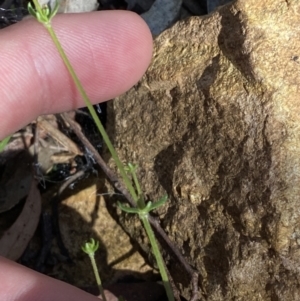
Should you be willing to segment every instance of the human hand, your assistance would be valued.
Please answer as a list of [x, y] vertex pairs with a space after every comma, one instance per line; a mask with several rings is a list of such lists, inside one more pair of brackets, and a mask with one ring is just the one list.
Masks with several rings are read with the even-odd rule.
[[[65, 50], [92, 102], [97, 103], [114, 97], [124, 92], [137, 82], [145, 71], [150, 61], [152, 52], [152, 38], [146, 24], [134, 13], [118, 11], [70, 15], [59, 15], [53, 19], [53, 26]], [[27, 124], [41, 114], [55, 113], [74, 109], [83, 106], [83, 102], [46, 31], [36, 20], [30, 19], [0, 31], [1, 46], [0, 51], [1, 62], [0, 69], [0, 90], [2, 96], [0, 110], [0, 140]], [[81, 301], [100, 300], [95, 297], [69, 285], [37, 273], [8, 260], [0, 257], [0, 300], [7, 301], [60, 301], [64, 300]]]
[[[145, 71], [150, 61], [152, 52], [152, 36], [145, 23], [135, 14], [123, 11], [107, 11], [84, 14], [69, 14], [56, 16], [53, 21], [53, 26], [76, 72], [92, 102], [96, 103], [110, 99], [124, 92], [137, 82]], [[1, 98], [0, 115], [0, 139], [2, 139], [35, 119], [38, 115], [54, 113], [71, 110], [83, 106], [83, 102], [45, 28], [35, 20], [31, 18], [1, 31], [0, 36], [1, 46], [0, 51], [1, 59], [0, 72], [1, 76], [0, 83]]]

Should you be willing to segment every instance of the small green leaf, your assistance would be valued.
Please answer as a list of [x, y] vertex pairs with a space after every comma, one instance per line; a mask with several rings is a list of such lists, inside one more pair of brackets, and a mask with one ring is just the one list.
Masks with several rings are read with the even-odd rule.
[[119, 201], [118, 204], [117, 204], [119, 208], [123, 211], [127, 213], [131, 213], [138, 214], [140, 210], [139, 208], [134, 208], [122, 205]]
[[168, 195], [163, 196], [160, 200], [159, 199], [156, 203], [155, 201], [153, 204], [152, 203], [149, 209], [149, 212], [158, 208], [162, 206], [166, 203], [168, 199]]
[[52, 9], [49, 18], [50, 16], [50, 20], [57, 14], [59, 7], [59, 2], [56, 0], [55, 3], [55, 5], [53, 9]]
[[131, 174], [135, 173], [138, 167], [138, 166], [137, 164], [127, 163], [129, 164], [125, 165], [125, 167], [124, 167], [126, 171], [131, 173]]
[[86, 242], [82, 247], [82, 250], [87, 254], [90, 256], [92, 255], [92, 257], [97, 250], [98, 250], [99, 246], [99, 241], [96, 241], [92, 238], [90, 242]]
[[34, 17], [37, 18], [36, 14], [36, 10], [33, 8], [31, 3], [29, 2], [27, 7], [29, 14], [30, 14]]
[[0, 142], [0, 152], [2, 152], [3, 151], [5, 147], [8, 143], [11, 137], [9, 136], [5, 138], [1, 141]]
[[128, 166], [131, 171], [136, 171], [138, 167], [138, 165], [136, 164], [128, 163]]

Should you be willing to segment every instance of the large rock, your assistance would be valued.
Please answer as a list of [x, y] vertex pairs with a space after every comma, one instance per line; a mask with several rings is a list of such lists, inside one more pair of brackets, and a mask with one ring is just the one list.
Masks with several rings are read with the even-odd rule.
[[[300, 300], [300, 208], [300, 100], [299, 96], [300, 70], [300, 3], [296, 0], [241, 0], [223, 7], [207, 17], [195, 17], [178, 23], [156, 39], [153, 62], [144, 78], [130, 91], [110, 104], [108, 129], [122, 160], [139, 164], [140, 181], [146, 195], [152, 200], [156, 200], [166, 193], [170, 196], [167, 205], [158, 211], [162, 226], [191, 264], [199, 273], [199, 287], [205, 300]], [[172, 255], [168, 260], [168, 265], [176, 283], [185, 297], [189, 296], [189, 278]], [[147, 243], [135, 219], [120, 216], [121, 223], [147, 251]]]

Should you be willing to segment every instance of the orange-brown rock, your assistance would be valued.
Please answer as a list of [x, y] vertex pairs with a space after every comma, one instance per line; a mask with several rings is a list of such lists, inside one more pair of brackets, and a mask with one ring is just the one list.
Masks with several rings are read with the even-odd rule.
[[[200, 273], [199, 286], [204, 300], [300, 300], [300, 212], [299, 207], [300, 185], [300, 100], [299, 96], [300, 70], [300, 2], [295, 0], [239, 0], [218, 10], [207, 17], [194, 17], [178, 23], [155, 40], [155, 51], [152, 64], [143, 79], [125, 95], [116, 99], [110, 104], [108, 128], [121, 159], [140, 165], [139, 176], [144, 192], [152, 200], [156, 200], [166, 193], [170, 196], [168, 204], [159, 211], [162, 226], [192, 265]], [[171, 274], [185, 297], [189, 296], [189, 279], [175, 258], [171, 257], [168, 261]], [[146, 250], [148, 245], [143, 241], [135, 219], [125, 219], [122, 214], [121, 221]]]

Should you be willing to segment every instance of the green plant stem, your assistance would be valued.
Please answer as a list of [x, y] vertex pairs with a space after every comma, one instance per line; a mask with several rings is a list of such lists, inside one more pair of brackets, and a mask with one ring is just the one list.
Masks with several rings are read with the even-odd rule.
[[139, 216], [142, 221], [143, 224], [149, 239], [152, 249], [154, 255], [162, 278], [163, 284], [165, 288], [168, 299], [168, 301], [175, 301], [172, 289], [168, 277], [162, 256], [156, 239], [148, 218], [148, 214], [144, 215], [140, 214]]
[[[137, 178], [136, 171], [134, 170], [133, 169], [132, 174], [133, 180], [137, 190], [138, 197], [140, 198], [142, 196], [142, 192], [141, 188], [139, 184], [139, 182]], [[143, 204], [144, 206], [143, 207], [146, 205], [144, 204]]]
[[145, 201], [144, 201], [142, 192], [137, 176], [136, 172], [136, 168], [130, 168], [130, 170], [135, 187], [136, 187], [138, 198], [137, 204], [139, 208], [144, 208], [146, 206]]
[[45, 28], [46, 27], [51, 37], [71, 76], [83, 99], [89, 111], [93, 118], [98, 129], [102, 136], [104, 141], [110, 152], [119, 170], [125, 184], [131, 195], [133, 199], [137, 204], [138, 200], [138, 197], [132, 184], [125, 171], [124, 166], [120, 160], [106, 132], [102, 124], [83, 87], [75, 72], [64, 51], [51, 25], [52, 24], [45, 24]]
[[103, 300], [103, 301], [107, 301], [106, 298], [102, 284], [98, 269], [95, 261], [94, 254], [88, 254], [91, 261], [91, 262], [93, 269], [96, 280], [101, 296]]
[[0, 152], [2, 152], [3, 151], [5, 147], [8, 143], [11, 137], [12, 136], [9, 136], [0, 141]]

